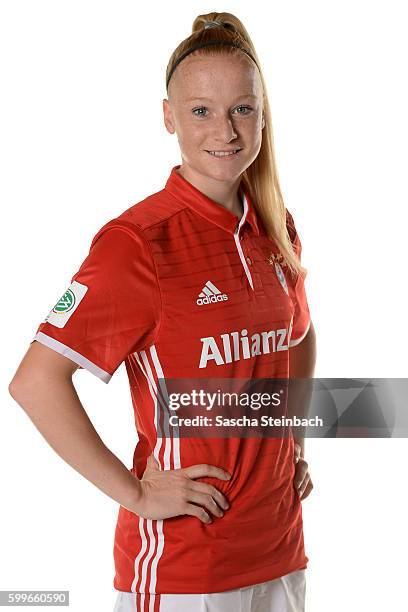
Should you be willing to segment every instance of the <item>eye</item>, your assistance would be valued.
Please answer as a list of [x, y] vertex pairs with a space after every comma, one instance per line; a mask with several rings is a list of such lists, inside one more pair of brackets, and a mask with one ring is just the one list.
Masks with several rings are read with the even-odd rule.
[[[236, 108], [238, 109], [245, 109], [249, 111], [251, 111], [252, 110], [250, 106], [242, 105], [241, 105]], [[249, 114], [248, 112], [246, 113], [237, 113], [240, 114]]]
[[[203, 106], [193, 109], [192, 112], [194, 114], [198, 117], [204, 117], [207, 115], [203, 112], [209, 112], [207, 108]], [[245, 115], [249, 115], [252, 110], [251, 106], [245, 105], [241, 105], [235, 108], [235, 110], [243, 109], [248, 112], [238, 112], [238, 114]]]
[[202, 106], [203, 107], [199, 107], [192, 110], [193, 113], [197, 115], [196, 116], [200, 117], [204, 117], [206, 115], [204, 115], [200, 113], [201, 114], [196, 114], [196, 111], [208, 110], [206, 108]]

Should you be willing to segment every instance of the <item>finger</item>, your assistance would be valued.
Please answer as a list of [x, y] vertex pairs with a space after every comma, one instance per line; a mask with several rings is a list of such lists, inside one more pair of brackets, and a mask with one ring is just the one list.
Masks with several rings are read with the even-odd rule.
[[296, 489], [298, 489], [305, 479], [306, 476], [308, 472], [308, 467], [306, 463], [302, 460], [300, 462], [296, 464], [294, 479], [294, 485]]
[[218, 505], [212, 496], [207, 494], [202, 493], [192, 490], [188, 490], [188, 501], [193, 502], [203, 507], [210, 512], [215, 516], [220, 517], [224, 516], [224, 511]]
[[313, 488], [313, 484], [311, 480], [310, 479], [300, 496], [303, 501], [308, 495], [309, 495]]
[[213, 522], [211, 517], [202, 507], [196, 506], [193, 504], [187, 504], [185, 514], [193, 516], [195, 516], [204, 523], [208, 524]]
[[308, 473], [306, 477], [298, 488], [297, 490], [300, 498], [301, 497], [302, 497], [305, 490], [307, 486], [310, 481], [310, 476]]
[[223, 480], [229, 480], [231, 476], [227, 471], [212, 465], [206, 464], [197, 464], [181, 469], [191, 478], [196, 478], [209, 476], [222, 479]]
[[301, 453], [301, 449], [300, 445], [296, 444], [295, 443], [294, 456], [294, 460], [296, 464], [299, 461]]
[[304, 482], [304, 479], [302, 478], [295, 478], [293, 482], [295, 490], [296, 490], [298, 494]]
[[194, 491], [202, 493], [211, 495], [214, 499], [224, 510], [229, 509], [230, 505], [226, 497], [217, 489], [211, 485], [204, 483], [199, 482], [191, 481], [189, 488]]

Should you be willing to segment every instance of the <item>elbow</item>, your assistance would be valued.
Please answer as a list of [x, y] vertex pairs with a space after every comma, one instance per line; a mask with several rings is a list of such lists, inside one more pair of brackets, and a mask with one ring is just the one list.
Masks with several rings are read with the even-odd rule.
[[9, 383], [8, 390], [10, 395], [15, 399], [15, 395], [16, 391], [15, 390], [15, 386], [14, 379]]
[[8, 389], [9, 393], [13, 399], [16, 399], [19, 394], [19, 390], [21, 386], [21, 383], [17, 377], [14, 377], [11, 381], [8, 386]]
[[28, 404], [32, 403], [32, 399], [40, 395], [47, 386], [47, 381], [42, 377], [30, 370], [20, 370], [9, 383], [8, 390], [12, 398], [25, 410]]
[[24, 399], [29, 392], [26, 383], [20, 379], [15, 377], [9, 384], [8, 389], [9, 393], [14, 400], [24, 409]]

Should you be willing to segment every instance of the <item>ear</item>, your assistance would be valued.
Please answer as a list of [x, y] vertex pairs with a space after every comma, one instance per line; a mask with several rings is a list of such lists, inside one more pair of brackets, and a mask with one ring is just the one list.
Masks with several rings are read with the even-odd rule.
[[261, 129], [264, 129], [265, 125], [265, 119], [263, 114], [262, 116], [262, 120]]
[[171, 109], [170, 110], [170, 105], [168, 100], [167, 99], [163, 99], [163, 111], [164, 123], [167, 130], [170, 134], [174, 134], [175, 132], [175, 127]]

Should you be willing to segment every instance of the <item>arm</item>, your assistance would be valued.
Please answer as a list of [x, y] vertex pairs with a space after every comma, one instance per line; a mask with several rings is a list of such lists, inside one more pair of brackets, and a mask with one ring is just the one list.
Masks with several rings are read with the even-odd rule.
[[80, 401], [72, 381], [73, 373], [79, 368], [75, 362], [34, 340], [28, 350], [9, 385], [9, 393], [24, 410], [45, 439], [61, 458], [103, 492], [128, 510], [146, 518], [161, 519], [187, 514], [198, 518], [204, 523], [212, 522], [211, 514], [222, 516], [222, 509], [228, 509], [228, 503], [224, 495], [216, 488], [206, 483], [195, 482], [195, 478], [210, 476], [226, 480], [231, 477], [222, 469], [213, 465], [199, 464], [175, 470], [161, 470], [152, 454], [148, 459], [143, 477], [139, 480], [105, 445], [97, 433]]
[[[309, 330], [303, 341], [289, 349], [289, 378], [309, 378], [313, 377], [316, 360], [316, 335], [312, 320], [311, 322]], [[300, 455], [303, 459], [305, 450], [305, 441], [304, 437], [295, 437], [295, 441], [301, 446], [301, 453]]]
[[71, 378], [79, 366], [70, 359], [35, 341], [31, 345], [18, 368], [9, 386], [9, 392], [15, 400], [24, 410], [39, 431], [56, 453], [77, 471], [110, 497], [129, 510], [134, 509], [140, 496], [140, 483], [126, 467], [105, 445], [97, 433], [80, 401]]

